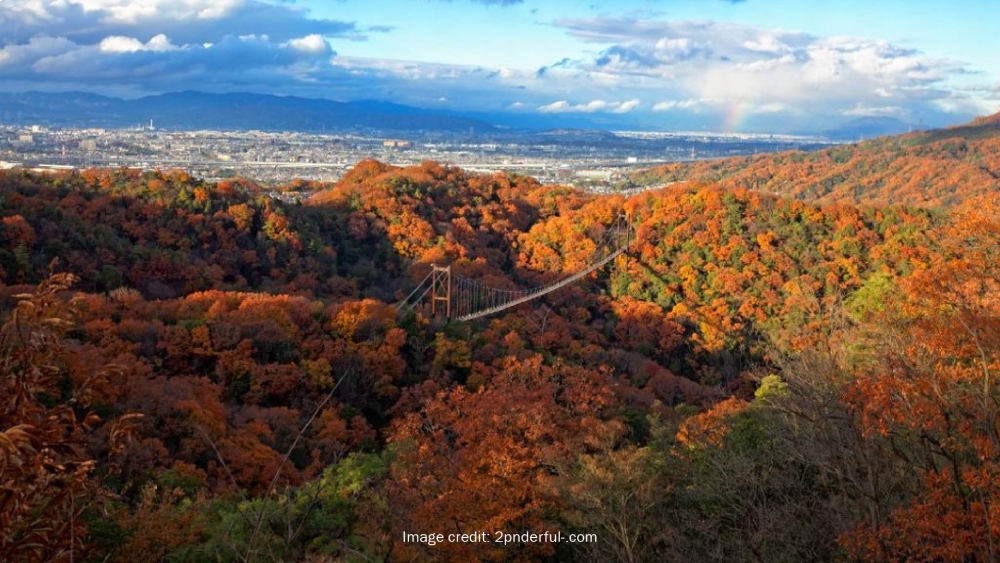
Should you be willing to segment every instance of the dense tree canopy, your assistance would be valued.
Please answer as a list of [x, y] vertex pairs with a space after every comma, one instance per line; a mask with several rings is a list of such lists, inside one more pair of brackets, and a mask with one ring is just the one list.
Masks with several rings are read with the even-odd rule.
[[715, 183], [722, 187], [755, 190], [821, 203], [938, 206], [954, 207], [972, 197], [996, 193], [1000, 186], [1000, 131], [995, 116], [960, 127], [871, 140], [810, 153], [798, 151], [727, 159], [671, 164], [634, 174], [632, 181], [644, 185], [691, 181]]
[[[812, 194], [833, 205], [780, 197], [720, 173], [717, 183], [690, 167], [664, 172], [702, 179], [629, 197], [593, 195], [508, 174], [478, 175], [431, 162], [403, 169], [367, 160], [304, 203], [282, 203], [249, 181], [204, 182], [180, 172], [90, 171], [43, 176], [0, 171], [0, 552], [16, 561], [535, 560], [669, 561], [992, 560], [1000, 547], [1000, 438], [997, 434], [1000, 311], [997, 300], [1000, 217], [993, 184], [950, 170], [968, 191], [946, 188], [914, 203], [947, 202], [953, 210], [849, 205], [835, 191]], [[627, 257], [547, 297], [472, 323], [447, 323], [421, 308], [403, 315], [394, 307], [436, 263], [497, 288], [527, 288], [569, 276], [587, 265], [606, 230], [622, 212], [634, 221], [638, 240]], [[921, 136], [782, 159], [838, 159], [858, 177], [873, 178], [862, 162], [932, 162], [962, 142], [994, 171], [995, 139]], [[403, 534], [596, 533], [585, 543], [416, 541]], [[923, 179], [933, 187], [948, 184], [936, 171]]]

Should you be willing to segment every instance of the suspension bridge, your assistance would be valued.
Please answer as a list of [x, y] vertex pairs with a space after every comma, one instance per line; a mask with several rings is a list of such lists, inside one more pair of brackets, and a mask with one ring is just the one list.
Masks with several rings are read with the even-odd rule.
[[509, 289], [488, 286], [477, 280], [453, 272], [451, 266], [432, 265], [431, 271], [405, 299], [396, 306], [398, 311], [415, 310], [420, 306], [429, 304], [432, 318], [442, 314], [449, 320], [468, 321], [494, 314], [540, 298], [575, 282], [606, 265], [619, 256], [625, 254], [636, 239], [634, 228], [625, 215], [619, 215], [615, 222], [607, 228], [594, 253], [584, 267], [577, 272], [547, 284], [528, 289]]

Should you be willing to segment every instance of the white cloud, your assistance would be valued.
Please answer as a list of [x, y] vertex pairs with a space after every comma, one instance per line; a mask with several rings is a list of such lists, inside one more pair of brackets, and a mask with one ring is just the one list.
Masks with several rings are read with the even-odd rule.
[[790, 51], [790, 47], [774, 35], [766, 33], [763, 33], [754, 38], [744, 41], [743, 46], [749, 50], [770, 53], [782, 53]]
[[576, 38], [600, 46], [600, 51], [593, 57], [560, 62], [561, 73], [545, 73], [546, 78], [562, 81], [564, 89], [588, 93], [587, 83], [613, 80], [617, 91], [627, 92], [656, 112], [704, 112], [722, 117], [738, 108], [741, 114], [837, 118], [870, 108], [897, 108], [900, 117], [918, 116], [975, 107], [970, 99], [984, 95], [957, 92], [951, 79], [970, 72], [968, 65], [878, 40], [853, 37], [823, 37], [797, 32], [707, 21], [658, 21], [629, 18], [563, 19], [555, 23]]
[[628, 113], [638, 108], [642, 105], [639, 99], [633, 99], [628, 101], [623, 102], [613, 109], [613, 113], [621, 114]]
[[932, 102], [939, 110], [947, 114], [954, 114], [963, 115], [967, 114], [984, 115], [989, 115], [1000, 111], [1000, 98], [987, 99], [977, 98], [970, 98], [956, 95], [948, 98], [937, 99]]
[[31, 39], [27, 44], [9, 45], [0, 49], [0, 75], [31, 67], [36, 62], [45, 58], [59, 55], [70, 51], [77, 47], [74, 43], [64, 38], [40, 36]]
[[159, 34], [150, 39], [145, 46], [148, 50], [157, 51], [166, 51], [178, 48], [172, 44], [167, 36], [163, 34]]
[[603, 100], [595, 100], [585, 104], [579, 105], [574, 108], [578, 111], [586, 113], [591, 113], [605, 110], [609, 107], [609, 103]]
[[572, 107], [568, 102], [564, 100], [560, 100], [546, 105], [540, 106], [538, 109], [539, 112], [544, 113], [559, 113], [563, 112], [572, 111]]
[[702, 104], [702, 102], [692, 99], [685, 100], [667, 100], [655, 103], [652, 109], [655, 112], [661, 112], [679, 109], [686, 110], [697, 110]]
[[98, 49], [103, 52], [110, 53], [125, 53], [141, 51], [168, 51], [177, 49], [165, 35], [161, 34], [150, 39], [146, 44], [133, 37], [111, 36], [104, 39], [98, 44]]
[[73, 4], [81, 6], [85, 12], [98, 12], [103, 14], [105, 20], [111, 22], [133, 24], [154, 19], [170, 18], [182, 20], [199, 19], [218, 19], [232, 13], [246, 3], [240, 0], [144, 0], [140, 2], [129, 0], [71, 0], [67, 2], [41, 2], [42, 9], [60, 4]]
[[216, 42], [227, 36], [266, 35], [278, 41], [286, 41], [314, 34], [330, 37], [363, 38], [365, 34], [385, 29], [366, 30], [353, 23], [312, 17], [309, 11], [290, 2], [273, 2], [262, 0], [9, 0], [0, 2], [0, 45], [24, 43], [37, 36], [64, 37], [80, 44], [95, 44], [108, 37], [117, 36], [137, 38], [141, 41], [162, 33], [179, 44]]
[[318, 34], [311, 34], [304, 37], [291, 40], [286, 43], [289, 47], [302, 52], [314, 54], [330, 54], [332, 50], [329, 44], [323, 37]]
[[658, 50], [665, 51], [685, 51], [689, 50], [691, 44], [691, 40], [687, 38], [673, 38], [665, 37], [658, 40], [655, 45]]
[[571, 104], [565, 100], [561, 100], [547, 104], [538, 107], [538, 111], [542, 113], [588, 113], [607, 112], [619, 114], [629, 113], [641, 106], [640, 100], [634, 99], [623, 102], [610, 102], [600, 99], [578, 104]]
[[774, 102], [770, 103], [766, 103], [754, 106], [748, 110], [749, 113], [761, 115], [774, 114], [786, 112], [789, 108], [785, 104]]
[[99, 43], [99, 49], [104, 52], [114, 53], [133, 52], [143, 50], [143, 43], [132, 37], [112, 36], [106, 38]]
[[100, 92], [115, 88], [133, 91], [136, 84], [151, 92], [188, 89], [233, 91], [250, 89], [258, 91], [279, 88], [287, 90], [338, 81], [342, 75], [328, 63], [333, 51], [320, 49], [307, 38], [300, 42], [277, 43], [266, 36], [225, 37], [217, 43], [176, 45], [163, 34], [153, 37], [144, 43], [137, 38], [124, 36], [110, 36], [93, 45], [79, 44], [64, 38], [35, 38], [25, 45], [9, 45], [0, 49], [0, 81], [21, 83], [33, 81], [42, 84], [64, 82], [95, 85]]

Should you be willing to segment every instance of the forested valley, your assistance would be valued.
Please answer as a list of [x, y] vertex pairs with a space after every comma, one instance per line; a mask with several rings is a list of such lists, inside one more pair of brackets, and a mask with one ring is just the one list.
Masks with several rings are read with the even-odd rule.
[[[315, 185], [304, 201], [286, 204], [245, 178], [209, 183], [180, 171], [92, 170], [45, 175], [0, 171], [0, 559], [11, 561], [989, 561], [1000, 559], [1000, 129], [985, 119], [963, 128], [884, 139], [821, 151], [678, 165], [644, 173], [672, 185], [630, 197], [591, 194], [508, 174], [480, 175], [430, 162], [404, 169], [364, 160], [335, 185]], [[570, 275], [586, 265], [604, 233], [622, 213], [635, 224], [637, 241], [628, 256], [556, 293], [485, 319], [455, 323], [395, 307], [436, 263], [495, 287], [532, 288]], [[404, 534], [498, 533], [595, 534], [596, 542], [404, 542]]]

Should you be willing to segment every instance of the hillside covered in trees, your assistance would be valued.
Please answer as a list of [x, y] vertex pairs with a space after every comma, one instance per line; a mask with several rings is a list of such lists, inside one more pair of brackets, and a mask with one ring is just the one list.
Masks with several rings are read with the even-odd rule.
[[[995, 184], [958, 173], [951, 188], [938, 168], [926, 176], [933, 198], [875, 195], [865, 201], [947, 202], [948, 208], [851, 205], [825, 191], [820, 203], [765, 193], [812, 194], [742, 185], [724, 172], [736, 164], [701, 165], [711, 177], [630, 197], [593, 195], [510, 175], [478, 175], [431, 163], [404, 169], [365, 160], [338, 183], [298, 205], [267, 198], [249, 181], [204, 182], [180, 172], [95, 171], [38, 176], [18, 171], [0, 172], [0, 549], [10, 561], [977, 561], [994, 559], [1000, 546], [1000, 301], [1000, 217]], [[466, 323], [447, 323], [422, 311], [400, 315], [395, 306], [437, 263], [496, 287], [532, 287], [565, 277], [585, 266], [605, 231], [624, 212], [635, 222], [638, 240], [631, 254], [578, 283], [500, 315]], [[994, 136], [931, 139], [929, 134], [877, 141], [901, 154], [889, 167], [951, 159], [948, 147], [961, 142], [995, 172], [999, 145]], [[864, 146], [798, 156], [819, 162], [845, 150], [846, 163], [872, 162]], [[525, 533], [563, 533], [563, 542], [494, 538]], [[451, 541], [448, 535], [486, 532], [486, 542]], [[587, 541], [568, 542], [569, 534], [593, 534]]]
[[678, 182], [710, 183], [722, 187], [755, 190], [823, 204], [832, 203], [953, 207], [972, 197], [996, 193], [1000, 186], [1000, 113], [957, 127], [882, 138], [808, 153], [799, 151], [665, 165], [633, 174], [629, 183], [646, 186]]

